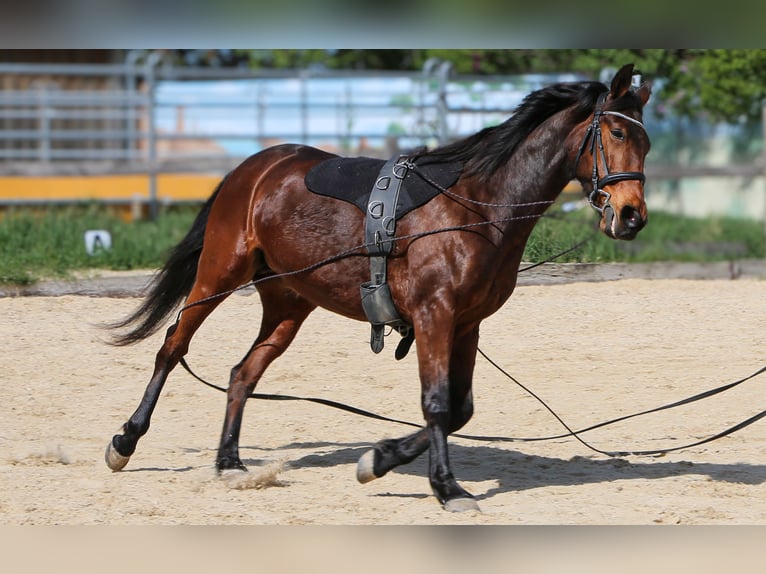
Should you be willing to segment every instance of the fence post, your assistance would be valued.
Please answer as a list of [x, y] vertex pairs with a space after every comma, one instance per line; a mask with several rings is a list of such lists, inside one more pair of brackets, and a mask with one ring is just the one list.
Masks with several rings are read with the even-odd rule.
[[448, 143], [449, 137], [449, 130], [448, 121], [449, 107], [447, 99], [448, 82], [453, 68], [451, 62], [445, 61], [440, 64], [438, 70], [439, 92], [437, 108], [438, 118], [438, 135], [439, 145], [444, 145]]
[[40, 161], [45, 164], [49, 163], [51, 159], [51, 126], [50, 122], [51, 118], [49, 98], [48, 92], [49, 88], [48, 83], [42, 82], [38, 88], [38, 126], [40, 137], [38, 152]]
[[300, 104], [301, 130], [301, 143], [308, 145], [308, 97], [307, 74], [306, 70], [302, 70], [299, 75], [300, 95]]
[[762, 164], [763, 186], [764, 195], [763, 218], [763, 222], [764, 240], [766, 240], [766, 99], [764, 99], [762, 103], [762, 112], [761, 116], [762, 122], [762, 135], [763, 139], [762, 148]]
[[126, 150], [126, 159], [132, 164], [136, 163], [136, 158], [141, 156], [137, 153], [138, 147], [138, 141], [136, 133], [137, 121], [137, 111], [139, 104], [139, 94], [136, 77], [136, 73], [137, 61], [140, 56], [140, 51], [134, 49], [129, 52], [125, 61], [125, 87], [126, 95], [125, 116], [125, 123], [126, 141], [124, 146]]
[[424, 64], [423, 71], [426, 76], [435, 76], [437, 81], [436, 126], [436, 135], [439, 145], [443, 145], [448, 142], [449, 136], [448, 121], [449, 107], [447, 99], [447, 92], [449, 79], [453, 68], [452, 63], [448, 61], [442, 61], [436, 58], [430, 58]]
[[155, 118], [156, 100], [155, 88], [156, 89], [155, 67], [159, 62], [161, 58], [157, 52], [152, 52], [147, 58], [145, 62], [144, 72], [147, 91], [147, 116], [148, 160], [149, 192], [149, 212], [151, 220], [156, 220], [158, 213], [157, 186], [158, 171], [157, 156], [157, 139]]

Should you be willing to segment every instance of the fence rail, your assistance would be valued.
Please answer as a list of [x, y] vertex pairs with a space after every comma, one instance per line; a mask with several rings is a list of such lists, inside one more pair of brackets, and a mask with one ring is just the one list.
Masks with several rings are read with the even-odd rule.
[[[36, 79], [27, 89], [11, 89], [0, 92], [0, 161], [0, 172], [15, 160], [36, 160], [42, 163], [99, 159], [120, 160], [149, 169], [165, 156], [195, 160], [200, 154], [200, 147], [179, 143], [208, 141], [207, 156], [235, 158], [249, 154], [215, 147], [215, 143], [224, 140], [249, 140], [255, 142], [291, 138], [304, 141], [322, 139], [335, 142], [344, 138], [373, 138], [387, 135], [378, 131], [360, 131], [337, 126], [321, 129], [311, 125], [314, 117], [323, 110], [341, 111], [347, 117], [395, 107], [390, 100], [371, 100], [364, 94], [352, 93], [349, 89], [319, 94], [309, 89], [308, 82], [336, 82], [364, 77], [387, 81], [403, 78], [415, 83], [434, 81], [422, 74], [400, 74], [374, 75], [296, 72], [250, 72], [239, 70], [178, 69], [170, 67], [156, 67], [156, 61], [141, 65], [38, 65], [0, 64], [0, 75], [25, 76]], [[165, 87], [175, 82], [197, 82], [199, 88], [209, 87], [216, 83], [248, 81], [257, 86], [282, 82], [297, 82], [299, 86], [288, 100], [261, 88], [253, 98], [232, 97], [221, 93], [196, 96], [189, 91], [174, 94]], [[226, 127], [211, 127], [168, 125], [169, 118], [180, 124], [192, 117], [199, 119], [205, 115], [229, 115], [229, 123], [237, 121], [236, 114], [249, 119], [249, 125], [233, 131]], [[102, 78], [106, 88], [65, 90], [63, 79], [82, 75]], [[436, 112], [437, 93], [429, 102], [415, 101], [406, 103], [408, 113], [426, 115]], [[282, 131], [269, 123], [268, 114], [290, 115], [298, 121], [298, 127]], [[425, 129], [421, 124], [419, 138], [442, 140], [447, 134]]]
[[[124, 64], [0, 64], [0, 75], [7, 89], [0, 92], [0, 177], [126, 174], [145, 174], [149, 186], [142, 198], [156, 214], [158, 177], [172, 172], [224, 174], [245, 157], [263, 147], [285, 141], [312, 144], [346, 155], [367, 155], [387, 157], [403, 149], [442, 143], [506, 119], [527, 93], [553, 81], [579, 79], [573, 76], [475, 77], [451, 76], [448, 64], [432, 65], [415, 73], [308, 70], [253, 71], [238, 69], [179, 68], [163, 65], [151, 53], [143, 63], [131, 56]], [[646, 173], [656, 180], [674, 181], [690, 177], [763, 177], [764, 168], [756, 163], [705, 165], [662, 165], [649, 162]], [[0, 196], [0, 205], [24, 202], [24, 197]], [[88, 86], [71, 87], [79, 77]], [[21, 78], [15, 85], [8, 78]]]

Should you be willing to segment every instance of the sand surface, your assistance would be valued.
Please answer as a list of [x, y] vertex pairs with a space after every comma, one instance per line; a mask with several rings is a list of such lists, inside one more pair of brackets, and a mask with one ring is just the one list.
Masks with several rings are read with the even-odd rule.
[[[240, 454], [251, 471], [246, 481], [224, 481], [213, 470], [226, 396], [197, 382], [179, 368], [169, 378], [147, 434], [125, 470], [114, 474], [104, 465], [103, 452], [108, 440], [134, 410], [147, 383], [161, 335], [129, 348], [110, 348], [98, 323], [122, 317], [137, 305], [138, 298], [68, 296], [1, 298], [0, 411], [0, 521], [5, 525], [352, 524], [766, 524], [766, 420], [714, 442], [663, 456], [606, 457], [569, 438], [540, 442], [480, 442], [455, 438], [451, 440], [452, 467], [458, 480], [478, 498], [482, 511], [453, 514], [442, 510], [431, 493], [426, 475], [427, 455], [364, 486], [355, 480], [355, 461], [377, 440], [406, 434], [410, 429], [308, 403], [251, 401], [245, 412]], [[677, 400], [746, 376], [766, 365], [766, 281], [747, 278], [736, 280], [627, 280], [519, 287], [505, 307], [483, 324], [480, 348], [543, 399], [574, 429]], [[368, 350], [368, 327], [318, 310], [311, 316], [288, 352], [269, 369], [258, 391], [327, 398], [400, 419], [421, 422], [415, 353], [396, 363], [392, 336], [380, 356]], [[603, 450], [644, 450], [681, 445], [714, 434], [766, 409], [766, 374], [723, 394], [668, 412], [636, 419], [585, 434], [582, 438]], [[538, 438], [562, 432], [562, 427], [541, 404], [479, 357], [474, 384], [476, 414], [462, 433]], [[249, 347], [258, 329], [260, 305], [257, 295], [235, 295], [217, 309], [193, 340], [188, 362], [205, 378], [225, 386], [230, 369]]]

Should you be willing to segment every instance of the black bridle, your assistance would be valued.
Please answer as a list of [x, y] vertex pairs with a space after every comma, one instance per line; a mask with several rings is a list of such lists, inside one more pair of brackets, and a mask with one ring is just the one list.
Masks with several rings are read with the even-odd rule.
[[[607, 94], [600, 94], [591, 124], [588, 128], [578, 152], [574, 166], [576, 170], [585, 149], [590, 141], [590, 153], [593, 159], [593, 165], [591, 178], [592, 189], [588, 196], [589, 203], [596, 211], [603, 214], [606, 208], [612, 209], [610, 202], [611, 194], [603, 189], [604, 187], [621, 181], [636, 180], [645, 183], [645, 175], [641, 172], [633, 171], [610, 173], [607, 162], [603, 144], [600, 123], [601, 118], [606, 115], [613, 115], [626, 120], [640, 127], [646, 132], [646, 128], [643, 123], [622, 113], [602, 110]], [[605, 172], [604, 177], [599, 177], [599, 156]], [[603, 200], [599, 206], [597, 202], [602, 196]]]

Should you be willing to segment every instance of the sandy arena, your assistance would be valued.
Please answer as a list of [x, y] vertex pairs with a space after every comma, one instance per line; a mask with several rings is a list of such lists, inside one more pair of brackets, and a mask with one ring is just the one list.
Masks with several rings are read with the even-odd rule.
[[[137, 405], [149, 377], [161, 334], [130, 348], [110, 348], [98, 323], [120, 319], [137, 305], [139, 299], [66, 295], [54, 297], [0, 297], [1, 316], [0, 459], [0, 520], [7, 525], [154, 525], [425, 524], [543, 525], [766, 524], [766, 422], [761, 421], [719, 441], [662, 456], [605, 457], [570, 438], [539, 442], [481, 442], [452, 438], [451, 455], [456, 478], [477, 497], [482, 512], [445, 513], [431, 494], [426, 474], [427, 455], [366, 485], [356, 483], [355, 461], [378, 439], [406, 434], [410, 428], [364, 418], [311, 403], [251, 401], [245, 412], [240, 454], [251, 471], [246, 480], [224, 481], [213, 470], [226, 397], [194, 380], [180, 368], [169, 377], [150, 427], [124, 472], [111, 473], [102, 460], [106, 444]], [[628, 280], [520, 286], [505, 307], [483, 324], [480, 348], [546, 401], [574, 429], [670, 402], [745, 377], [766, 365], [766, 281], [755, 277], [735, 280]], [[368, 326], [318, 310], [310, 317], [292, 347], [268, 370], [257, 391], [327, 398], [400, 419], [421, 422], [415, 349], [401, 362], [393, 360], [394, 336], [379, 356], [369, 351]], [[639, 450], [678, 446], [715, 434], [766, 409], [766, 373], [726, 393], [675, 410], [633, 420], [582, 435], [592, 445], [605, 450]], [[461, 433], [535, 438], [562, 433], [562, 426], [537, 401], [479, 357], [474, 384], [476, 415]], [[202, 376], [225, 387], [229, 370], [248, 349], [259, 327], [260, 305], [257, 295], [233, 295], [209, 318], [194, 340], [187, 360]]]

